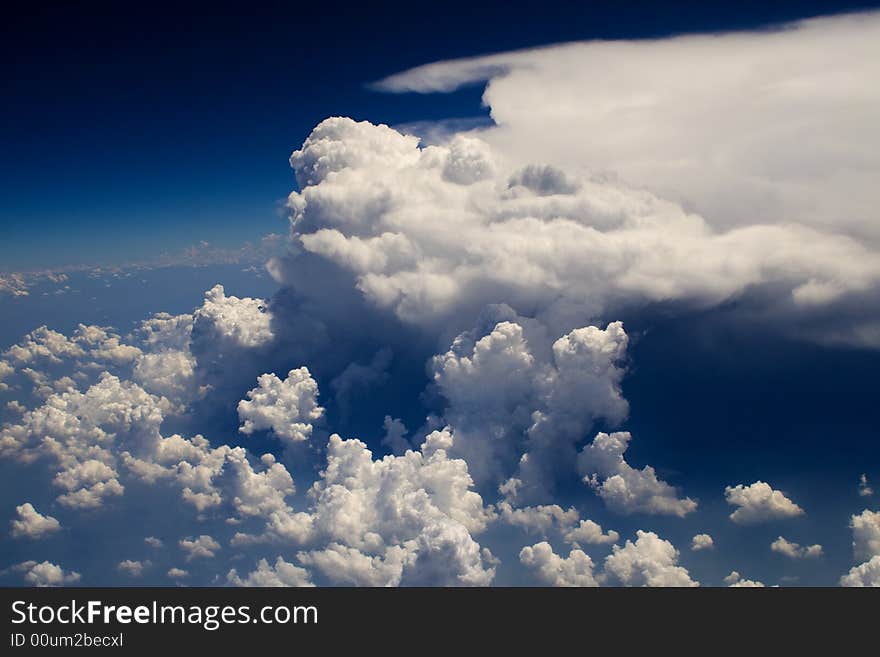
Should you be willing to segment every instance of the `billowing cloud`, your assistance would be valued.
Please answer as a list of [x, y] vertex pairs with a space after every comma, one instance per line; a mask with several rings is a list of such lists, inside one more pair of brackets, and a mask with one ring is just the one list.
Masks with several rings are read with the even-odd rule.
[[766, 587], [761, 581], [745, 579], [736, 571], [732, 571], [729, 575], [724, 578], [724, 583], [731, 587], [758, 588]]
[[12, 533], [13, 538], [19, 538], [23, 537], [33, 539], [37, 539], [54, 533], [60, 530], [61, 526], [58, 520], [53, 517], [40, 514], [31, 503], [25, 503], [16, 507], [16, 511], [17, 517], [11, 521]]
[[738, 507], [729, 517], [734, 522], [740, 524], [751, 524], [776, 519], [790, 518], [804, 515], [804, 510], [787, 497], [783, 492], [772, 489], [770, 485], [761, 481], [757, 481], [749, 486], [740, 484], [734, 487], [729, 486], [725, 488], [725, 498], [729, 504]]
[[24, 573], [24, 580], [31, 585], [39, 587], [46, 587], [63, 586], [73, 584], [79, 581], [81, 577], [79, 573], [71, 571], [66, 571], [61, 567], [48, 561], [38, 563], [34, 561], [26, 561], [15, 566], [14, 569]]
[[693, 551], [710, 550], [714, 548], [714, 541], [710, 534], [701, 533], [693, 536], [691, 543], [691, 550]]
[[879, 171], [877, 132], [870, 120], [880, 106], [880, 94], [871, 83], [880, 73], [880, 15], [870, 13], [802, 21], [783, 30], [687, 36], [654, 40], [581, 42], [430, 64], [392, 76], [378, 85], [389, 91], [447, 92], [470, 82], [489, 81], [483, 98], [497, 127], [482, 132], [480, 136], [514, 160], [609, 169], [679, 200], [688, 202], [720, 224], [790, 220], [821, 226], [839, 226], [880, 237], [872, 223], [874, 194], [870, 181]]
[[692, 580], [687, 570], [678, 564], [679, 552], [670, 542], [662, 539], [655, 533], [638, 530], [636, 542], [627, 540], [623, 547], [615, 545], [612, 553], [605, 559], [604, 572], [612, 581], [627, 586], [672, 587], [690, 587], [699, 586], [698, 582]]
[[187, 561], [197, 558], [210, 558], [215, 556], [215, 552], [220, 549], [220, 544], [209, 535], [202, 535], [196, 538], [185, 539], [179, 540], [179, 546], [186, 554]]
[[840, 581], [841, 586], [850, 587], [880, 587], [880, 555], [876, 555], [864, 563], [854, 567], [850, 570], [848, 574], [843, 576]]
[[292, 442], [301, 442], [308, 439], [312, 431], [312, 423], [323, 415], [324, 409], [317, 404], [318, 388], [308, 369], [302, 367], [291, 371], [283, 381], [274, 374], [263, 374], [257, 379], [258, 386], [247, 393], [248, 400], [242, 400], [238, 405], [238, 414], [242, 424], [239, 430], [243, 433], [250, 434], [258, 430], [270, 429], [278, 438]]
[[771, 550], [792, 559], [811, 558], [819, 557], [823, 555], [823, 547], [818, 544], [807, 546], [802, 546], [797, 543], [789, 541], [780, 535], [778, 538], [771, 543]]
[[284, 560], [280, 555], [272, 566], [266, 559], [260, 559], [256, 569], [243, 578], [239, 577], [235, 569], [230, 570], [227, 576], [227, 580], [231, 585], [243, 587], [295, 587], [312, 586], [309, 577], [308, 571]]
[[[385, 127], [336, 117], [322, 122], [291, 159], [301, 190], [290, 195], [293, 242], [352, 273], [359, 291], [375, 305], [394, 311], [403, 320], [425, 326], [442, 318], [472, 323], [480, 309], [495, 302], [530, 310], [560, 328], [634, 302], [684, 300], [700, 304], [717, 304], [756, 286], [777, 285], [789, 293], [788, 305], [806, 308], [825, 305], [847, 294], [875, 291], [880, 277], [880, 255], [850, 236], [829, 234], [775, 215], [766, 222], [720, 229], [678, 205], [608, 177], [501, 166], [502, 156], [486, 147], [473, 148], [473, 138], [457, 137], [447, 146], [418, 147], [417, 140]], [[456, 160], [466, 151], [467, 167]], [[447, 174], [450, 166], [458, 172], [451, 180]]]
[[610, 434], [600, 432], [578, 455], [578, 468], [585, 480], [612, 510], [622, 513], [643, 513], [673, 515], [682, 517], [695, 510], [698, 504], [690, 498], [679, 499], [675, 488], [657, 478], [654, 469], [649, 465], [638, 471], [625, 462], [623, 455], [631, 439], [630, 432], [617, 432]]
[[117, 569], [129, 576], [134, 578], [138, 578], [142, 576], [145, 569], [150, 565], [150, 561], [144, 561], [130, 560], [126, 559], [117, 564]]
[[535, 571], [535, 576], [541, 584], [548, 586], [567, 587], [594, 587], [599, 585], [593, 574], [594, 564], [589, 556], [579, 549], [572, 549], [567, 557], [561, 557], [555, 553], [549, 543], [545, 541], [531, 546], [523, 547], [519, 554], [519, 560], [524, 566]]
[[850, 525], [853, 535], [853, 550], [855, 558], [867, 560], [876, 555], [880, 555], [880, 512], [876, 512], [866, 509], [860, 514], [851, 516]]
[[206, 333], [223, 340], [227, 340], [243, 347], [259, 347], [272, 340], [274, 336], [271, 326], [271, 314], [266, 311], [265, 302], [257, 299], [226, 296], [223, 285], [216, 285], [206, 293], [204, 304], [195, 312], [193, 330], [200, 335]]

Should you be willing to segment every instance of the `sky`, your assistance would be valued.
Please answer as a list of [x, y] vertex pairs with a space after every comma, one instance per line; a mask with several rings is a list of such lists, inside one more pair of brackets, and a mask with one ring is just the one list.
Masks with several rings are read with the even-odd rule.
[[874, 491], [880, 475], [874, 382], [880, 363], [880, 232], [877, 221], [880, 14], [875, 3], [609, 3], [599, 2], [405, 7], [220, 11], [205, 15], [185, 8], [54, 8], [14, 17], [2, 28], [8, 102], [4, 104], [0, 224], [0, 582], [12, 585], [428, 585], [633, 586], [880, 585], [880, 516]]
[[176, 2], [172, 10], [158, 6], [122, 7], [115, 3], [92, 3], [87, 10], [57, 4], [36, 10], [10, 10], [2, 28], [3, 59], [15, 64], [5, 68], [2, 119], [0, 268], [9, 271], [85, 263], [112, 264], [184, 248], [205, 239], [230, 247], [284, 229], [283, 202], [293, 182], [286, 159], [320, 120], [335, 114], [391, 124], [485, 115], [477, 85], [452, 94], [395, 96], [371, 91], [367, 83], [428, 62], [577, 40], [657, 37], [676, 33], [761, 27], [819, 14], [864, 7], [873, 3], [788, 2], [771, 3], [675, 3], [553, 2], [536, 11], [534, 3], [450, 3], [417, 7], [387, 3], [349, 7], [343, 12], [298, 3], [285, 9], [253, 7], [206, 12]]

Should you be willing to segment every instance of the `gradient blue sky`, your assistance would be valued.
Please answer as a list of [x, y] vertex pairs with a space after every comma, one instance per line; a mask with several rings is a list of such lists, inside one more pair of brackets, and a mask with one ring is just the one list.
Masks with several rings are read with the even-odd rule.
[[390, 74], [431, 61], [580, 39], [654, 37], [677, 33], [753, 28], [820, 14], [876, 6], [876, 2], [749, 2], [570, 2], [439, 3], [425, 4], [366, 3], [341, 7], [302, 3], [282, 9], [245, 5], [214, 6], [210, 12], [176, 2], [172, 8], [93, 3], [85, 10], [61, 6], [6, 11], [0, 36], [4, 70], [0, 164], [0, 272], [85, 263], [115, 263], [179, 249], [206, 239], [225, 246], [286, 229], [280, 205], [294, 184], [286, 159], [321, 119], [334, 114], [394, 124], [423, 120], [484, 115], [478, 86], [452, 94], [394, 95], [371, 92], [365, 84]]

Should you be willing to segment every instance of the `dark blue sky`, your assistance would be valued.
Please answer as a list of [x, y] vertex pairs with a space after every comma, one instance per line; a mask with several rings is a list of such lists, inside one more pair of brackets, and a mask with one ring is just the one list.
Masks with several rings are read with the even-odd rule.
[[393, 96], [369, 91], [364, 84], [394, 72], [431, 61], [579, 39], [652, 37], [682, 32], [751, 28], [815, 15], [876, 6], [877, 2], [745, 2], [734, 3], [572, 2], [439, 3], [401, 6], [388, 3], [298, 5], [279, 10], [254, 5], [216, 6], [209, 12], [179, 2], [165, 7], [90, 3], [88, 9], [32, 6], [4, 16], [0, 42], [4, 65], [4, 101], [0, 106], [3, 148], [0, 152], [0, 270], [20, 270], [87, 262], [113, 263], [181, 248], [204, 239], [228, 246], [286, 229], [280, 204], [294, 184], [286, 159], [321, 118], [338, 114], [392, 124], [419, 120], [480, 115], [479, 87], [452, 94]]

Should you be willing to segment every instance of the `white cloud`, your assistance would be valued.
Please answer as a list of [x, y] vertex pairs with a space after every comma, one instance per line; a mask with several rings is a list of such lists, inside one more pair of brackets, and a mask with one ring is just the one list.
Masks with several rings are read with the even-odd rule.
[[724, 578], [724, 583], [731, 587], [762, 588], [766, 586], [762, 582], [754, 580], [743, 579], [738, 571], [732, 571], [729, 575]]
[[604, 534], [601, 525], [589, 519], [579, 521], [578, 525], [573, 527], [564, 534], [564, 540], [576, 547], [585, 544], [615, 544], [620, 537], [617, 531], [611, 530]]
[[725, 488], [725, 498], [729, 504], [739, 507], [729, 517], [734, 522], [740, 524], [748, 524], [762, 522], [774, 519], [783, 519], [804, 515], [804, 510], [787, 497], [783, 492], [772, 489], [770, 485], [760, 480], [748, 486], [740, 485]]
[[25, 503], [16, 507], [17, 519], [11, 520], [12, 530], [12, 536], [16, 538], [23, 537], [33, 539], [41, 538], [61, 530], [61, 525], [57, 519], [51, 516], [46, 516], [39, 513], [31, 503]]
[[452, 434], [445, 430], [430, 433], [419, 451], [410, 451], [401, 456], [389, 456], [377, 461], [362, 441], [331, 436], [328, 446], [327, 465], [310, 492], [315, 502], [309, 517], [311, 542], [326, 546], [302, 551], [297, 555], [301, 563], [312, 566], [334, 583], [382, 586], [402, 584], [427, 585], [488, 585], [494, 576], [490, 556], [470, 535], [483, 530], [492, 517], [479, 495], [470, 489], [472, 484], [465, 461], [447, 457], [454, 440]]
[[117, 569], [131, 577], [137, 578], [142, 576], [144, 570], [150, 565], [150, 561], [143, 561], [131, 560], [125, 559], [127, 560], [120, 561], [117, 565]]
[[220, 549], [220, 544], [209, 535], [202, 535], [194, 539], [180, 539], [179, 545], [186, 554], [187, 561], [197, 558], [211, 558], [215, 556], [216, 551]]
[[850, 587], [880, 587], [880, 555], [876, 555], [866, 562], [852, 568], [847, 575], [843, 576], [840, 581], [841, 586]]
[[872, 496], [874, 492], [868, 482], [866, 474], [862, 473], [859, 479], [858, 492], [860, 496], [865, 497]]
[[880, 171], [878, 134], [871, 120], [880, 107], [880, 94], [872, 83], [880, 74], [880, 13], [809, 20], [774, 31], [682, 36], [655, 40], [582, 42], [431, 64], [387, 78], [379, 86], [392, 91], [448, 91], [468, 82], [490, 80], [483, 97], [497, 126], [478, 134], [513, 161], [612, 169], [633, 182], [692, 205], [719, 225], [739, 225], [745, 222], [797, 221], [818, 226], [844, 226], [848, 232], [880, 236], [872, 220], [876, 197], [871, 182]]
[[708, 534], [696, 534], [692, 539], [691, 546], [692, 551], [710, 550], [714, 548], [714, 539]]
[[593, 573], [594, 564], [589, 556], [579, 549], [572, 549], [567, 557], [562, 557], [554, 553], [549, 543], [544, 541], [531, 546], [523, 547], [519, 554], [520, 562], [527, 567], [534, 570], [540, 583], [547, 586], [568, 587], [594, 587], [598, 585]]
[[692, 580], [687, 570], [678, 564], [679, 553], [670, 542], [662, 539], [655, 533], [638, 530], [636, 542], [627, 540], [623, 547], [615, 545], [612, 554], [605, 558], [604, 573], [614, 581], [626, 586], [671, 587], [690, 587], [699, 586], [698, 582]]
[[771, 543], [771, 550], [792, 559], [809, 558], [815, 558], [823, 555], [823, 549], [821, 545], [817, 544], [809, 546], [801, 546], [797, 543], [789, 541], [780, 535], [778, 538]]
[[257, 430], [270, 429], [279, 438], [293, 442], [301, 442], [309, 439], [312, 431], [312, 423], [323, 415], [324, 409], [317, 404], [318, 391], [317, 384], [305, 366], [291, 371], [283, 381], [274, 374], [264, 374], [257, 378], [258, 386], [247, 393], [248, 399], [240, 401], [238, 405], [238, 414], [242, 424], [239, 430], [243, 433], [250, 434]]
[[156, 537], [150, 536], [144, 538], [144, 542], [149, 546], [155, 549], [161, 548], [164, 544], [162, 540]]
[[8, 378], [10, 376], [15, 372], [15, 368], [11, 364], [4, 360], [0, 360], [0, 392], [8, 389], [8, 384], [4, 383], [4, 379]]
[[654, 469], [649, 465], [638, 471], [625, 462], [623, 455], [631, 439], [630, 432], [617, 432], [610, 434], [599, 432], [589, 445], [585, 446], [578, 457], [578, 469], [586, 481], [612, 510], [622, 513], [646, 513], [672, 515], [683, 517], [696, 509], [697, 503], [689, 498], [679, 499], [675, 488], [657, 478]]
[[860, 514], [851, 516], [850, 524], [853, 534], [853, 549], [855, 558], [867, 560], [880, 554], [880, 511], [876, 512], [866, 509]]
[[876, 290], [880, 275], [880, 256], [850, 236], [823, 233], [815, 228], [793, 224], [792, 216], [774, 216], [763, 223], [719, 229], [679, 205], [609, 178], [578, 172], [528, 175], [534, 170], [484, 165], [500, 172], [496, 177], [463, 184], [445, 179], [443, 171], [464, 137], [458, 137], [448, 146], [417, 147], [415, 140], [384, 127], [334, 117], [321, 123], [291, 159], [302, 191], [290, 194], [292, 237], [307, 251], [327, 259], [352, 272], [359, 290], [376, 305], [393, 310], [401, 319], [427, 327], [441, 318], [472, 318], [487, 304], [504, 302], [554, 321], [557, 326], [591, 319], [601, 312], [634, 302], [684, 300], [707, 305], [723, 302], [754, 286], [775, 283], [790, 294], [788, 305], [822, 306], [845, 294]]
[[40, 563], [33, 561], [26, 561], [14, 567], [17, 570], [24, 572], [24, 578], [26, 582], [38, 587], [48, 587], [68, 585], [78, 582], [81, 578], [79, 573], [71, 571], [66, 571], [61, 567], [48, 561], [44, 561]]
[[257, 568], [242, 579], [238, 575], [235, 569], [230, 570], [227, 576], [227, 581], [234, 586], [245, 587], [297, 587], [312, 586], [308, 572], [304, 569], [286, 561], [280, 555], [272, 566], [266, 559], [260, 559], [257, 564]]
[[[531, 320], [518, 317], [533, 335], [535, 346], [526, 340], [526, 327], [512, 321], [497, 322], [489, 333], [477, 339], [478, 330], [460, 334], [446, 353], [434, 357], [432, 365], [435, 383], [449, 403], [443, 417], [457, 430], [454, 452], [467, 460], [478, 482], [500, 483], [513, 475], [518, 481], [516, 495], [523, 499], [539, 499], [547, 496], [559, 472], [569, 471], [575, 458], [575, 446], [596, 419], [603, 418], [614, 424], [626, 416], [628, 406], [620, 390], [627, 337], [620, 322], [610, 323], [605, 330], [592, 326], [574, 329], [551, 344], [544, 331]], [[495, 308], [493, 315], [510, 315], [510, 309]], [[543, 359], [535, 358], [533, 348], [543, 353]]]
[[206, 293], [203, 305], [194, 312], [193, 336], [201, 340], [209, 340], [213, 337], [230, 342], [244, 348], [257, 348], [269, 342], [275, 337], [271, 325], [272, 315], [267, 310], [262, 300], [245, 297], [227, 296], [223, 286], [218, 284]]
[[173, 567], [167, 571], [167, 577], [174, 579], [179, 579], [189, 577], [189, 572], [185, 570], [175, 567]]

